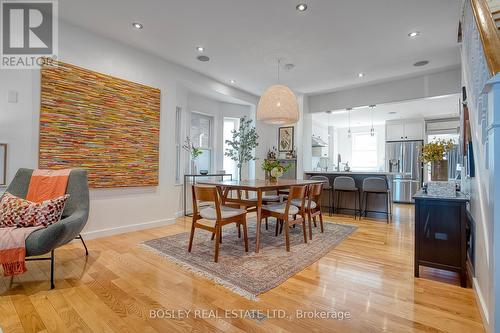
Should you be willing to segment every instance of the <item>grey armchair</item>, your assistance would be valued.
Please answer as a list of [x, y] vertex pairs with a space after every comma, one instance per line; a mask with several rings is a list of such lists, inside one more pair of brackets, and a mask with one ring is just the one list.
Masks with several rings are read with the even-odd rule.
[[[71, 170], [67, 187], [67, 192], [70, 196], [67, 201], [62, 217], [61, 221], [51, 225], [46, 228], [34, 231], [26, 240], [26, 260], [51, 260], [51, 289], [55, 288], [54, 281], [54, 250], [59, 247], [77, 238], [81, 240], [85, 249], [86, 256], [89, 254], [85, 243], [80, 233], [87, 222], [89, 211], [89, 193], [87, 177], [87, 172], [80, 169]], [[6, 191], [21, 198], [25, 198], [27, 194], [30, 181], [33, 169], [19, 169]], [[51, 256], [46, 258], [28, 258], [32, 256], [37, 256], [49, 253], [50, 251]]]

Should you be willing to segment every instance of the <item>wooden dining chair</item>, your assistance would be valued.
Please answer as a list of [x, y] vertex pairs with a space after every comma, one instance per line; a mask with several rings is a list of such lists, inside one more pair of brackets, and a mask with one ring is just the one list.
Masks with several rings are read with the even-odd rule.
[[[278, 224], [285, 232], [285, 237], [286, 251], [290, 252], [289, 229], [290, 227], [296, 225], [302, 225], [304, 239], [304, 243], [307, 243], [307, 235], [305, 221], [306, 212], [304, 211], [307, 186], [291, 186], [289, 193], [289, 200], [284, 203], [271, 204], [262, 206], [262, 211], [261, 218], [273, 217], [277, 219], [276, 230], [276, 234], [277, 236]], [[298, 206], [290, 204], [293, 199], [297, 199], [302, 204]], [[257, 223], [261, 223], [261, 221], [257, 221]]]
[[[214, 261], [218, 263], [219, 252], [219, 248], [222, 238], [222, 227], [228, 224], [235, 223], [238, 228], [241, 224], [243, 227], [243, 233], [245, 252], [248, 252], [248, 237], [246, 219], [246, 210], [222, 205], [217, 188], [212, 186], [204, 186], [194, 185], [192, 188], [193, 213], [191, 230], [188, 249], [191, 253], [195, 230], [197, 228], [203, 229], [215, 234], [215, 246]], [[198, 200], [207, 203], [213, 204], [200, 210], [198, 204]], [[215, 222], [214, 226], [199, 223], [198, 221], [203, 219]]]
[[[322, 213], [321, 208], [321, 197], [323, 190], [323, 183], [319, 183], [310, 185], [307, 192], [307, 197], [305, 201], [305, 205], [304, 209], [308, 219], [309, 237], [312, 241], [312, 225], [314, 222], [314, 226], [317, 227], [316, 221], [316, 217], [319, 217], [320, 227], [321, 233], [323, 233], [324, 229]], [[300, 199], [292, 199], [291, 204], [298, 207], [302, 204]]]

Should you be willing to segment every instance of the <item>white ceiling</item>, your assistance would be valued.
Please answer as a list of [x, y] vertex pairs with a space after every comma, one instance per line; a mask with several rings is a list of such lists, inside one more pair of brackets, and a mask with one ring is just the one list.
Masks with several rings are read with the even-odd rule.
[[[258, 95], [268, 86], [276, 82], [276, 58], [283, 57], [285, 63], [292, 62], [296, 67], [291, 71], [282, 71], [281, 80], [297, 92], [308, 93], [336, 90], [343, 87], [382, 80], [396, 76], [417, 74], [424, 71], [459, 65], [460, 61], [457, 42], [460, 0], [302, 0], [310, 7], [303, 14], [294, 9], [299, 0], [119, 0], [61, 0], [59, 11], [61, 18], [85, 29], [110, 37], [177, 63], [226, 83], [232, 79], [236, 80], [235, 86]], [[195, 48], [198, 44], [206, 48], [205, 54], [211, 57], [211, 62], [203, 63], [195, 59], [198, 54]], [[413, 63], [420, 60], [429, 60], [431, 64], [420, 68], [412, 67]], [[412, 30], [420, 30], [421, 36], [413, 40], [406, 36]], [[134, 30], [130, 24], [135, 21], [140, 22], [145, 26], [142, 30]], [[357, 72], [365, 72], [367, 76], [359, 80]]]
[[[373, 121], [375, 125], [383, 124], [388, 120], [422, 118], [427, 118], [458, 117], [458, 112], [459, 94], [450, 95], [395, 103], [377, 105], [373, 110]], [[348, 127], [348, 113], [344, 110], [336, 110], [329, 114], [323, 112], [312, 114], [313, 126], [319, 126], [324, 127], [328, 125], [338, 127]], [[367, 126], [371, 126], [371, 112], [369, 108], [351, 110], [351, 127]], [[389, 114], [389, 112], [396, 112], [396, 114]]]

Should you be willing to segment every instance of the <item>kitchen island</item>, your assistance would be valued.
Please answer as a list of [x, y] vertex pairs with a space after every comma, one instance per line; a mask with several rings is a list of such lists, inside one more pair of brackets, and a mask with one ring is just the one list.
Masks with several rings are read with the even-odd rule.
[[[354, 179], [356, 187], [360, 189], [361, 197], [361, 202], [363, 199], [362, 187], [364, 179], [370, 177], [378, 177], [386, 179], [390, 189], [392, 190], [392, 182], [394, 173], [386, 172], [376, 172], [354, 171], [306, 171], [304, 174], [304, 179], [307, 179], [313, 176], [326, 176], [330, 181], [331, 186], [333, 187], [334, 178], [341, 176], [348, 176]], [[367, 210], [372, 211], [384, 211], [386, 206], [386, 199], [385, 195], [370, 195]], [[340, 210], [340, 213], [352, 214], [352, 211], [347, 210], [350, 209], [354, 209], [354, 195], [342, 194], [339, 206], [348, 209]], [[331, 203], [329, 203], [329, 196], [325, 193], [322, 197], [322, 207], [330, 207]], [[385, 218], [385, 214], [369, 213], [368, 216]], [[392, 204], [392, 196], [389, 197]], [[364, 207], [363, 201], [360, 207]], [[336, 198], [334, 198], [335, 202], [336, 204]]]

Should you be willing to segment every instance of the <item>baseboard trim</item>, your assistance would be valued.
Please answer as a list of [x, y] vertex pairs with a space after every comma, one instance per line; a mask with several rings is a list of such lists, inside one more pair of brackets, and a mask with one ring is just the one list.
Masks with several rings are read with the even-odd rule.
[[163, 226], [174, 224], [177, 218], [167, 218], [169, 219], [164, 219], [142, 223], [111, 228], [109, 228], [81, 233], [83, 237], [87, 240], [110, 236], [125, 233], [147, 229]]
[[478, 303], [480, 311], [479, 311], [483, 320], [483, 323], [486, 330], [489, 326], [489, 312], [483, 297], [482, 292], [479, 286], [476, 278], [472, 278], [474, 293], [476, 297], [476, 302]]

